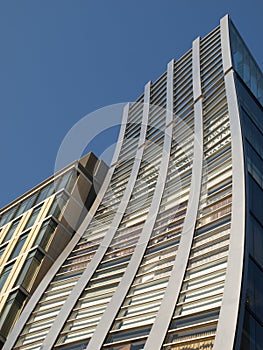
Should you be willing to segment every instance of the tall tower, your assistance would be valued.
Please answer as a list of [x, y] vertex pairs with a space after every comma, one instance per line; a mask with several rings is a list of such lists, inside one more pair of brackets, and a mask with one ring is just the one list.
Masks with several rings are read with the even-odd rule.
[[28, 303], [5, 345], [3, 350], [77, 350], [81, 349], [94, 350], [184, 350], [189, 349], [204, 350], [263, 349], [263, 297], [263, 217], [262, 213], [263, 191], [263, 115], [262, 111], [263, 93], [262, 74], [229, 18], [225, 16], [217, 27], [203, 39], [197, 38], [188, 52], [179, 59], [168, 64], [166, 72], [156, 81], [147, 83], [144, 92], [135, 103], [127, 104], [123, 112], [123, 120], [113, 161], [98, 195], [83, 223], [66, 248], [54, 264]]

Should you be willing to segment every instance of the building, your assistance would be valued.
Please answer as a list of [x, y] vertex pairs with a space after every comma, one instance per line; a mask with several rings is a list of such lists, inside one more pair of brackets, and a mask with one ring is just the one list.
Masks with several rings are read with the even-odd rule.
[[190, 50], [178, 60], [169, 62], [166, 72], [156, 81], [147, 83], [144, 92], [135, 103], [127, 104], [123, 112], [123, 120], [113, 161], [98, 195], [83, 223], [28, 302], [5, 345], [3, 350], [46, 350], [50, 349], [63, 350], [142, 350], [202, 350], [263, 349], [263, 217], [262, 213], [263, 189], [263, 116], [262, 112], [263, 92], [262, 73], [229, 18], [225, 16], [211, 33], [194, 41]]
[[6, 337], [22, 310], [23, 306], [39, 284], [42, 279], [76, 231], [94, 200], [96, 195], [94, 188], [98, 188], [103, 180], [107, 167], [91, 153], [71, 164], [53, 176], [49, 178], [5, 207], [0, 212], [0, 334], [2, 346]]

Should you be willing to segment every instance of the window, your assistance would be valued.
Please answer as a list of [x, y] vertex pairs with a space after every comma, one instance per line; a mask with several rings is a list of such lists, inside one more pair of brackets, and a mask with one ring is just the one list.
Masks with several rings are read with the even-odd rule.
[[59, 349], [64, 350], [81, 350], [86, 349], [86, 348], [88, 344], [88, 342], [84, 341], [86, 342], [82, 342], [78, 344], [72, 344], [60, 347], [59, 348]]
[[15, 247], [10, 257], [9, 256], [9, 260], [11, 260], [17, 257], [19, 254], [28, 236], [28, 233], [27, 233], [25, 234], [24, 234], [20, 237], [18, 242]]
[[6, 249], [6, 245], [7, 247], [6, 243], [4, 246], [0, 247], [0, 260], [3, 254]]
[[5, 238], [4, 241], [5, 242], [9, 241], [12, 237], [19, 223], [19, 220], [15, 221], [14, 221], [9, 229]]
[[262, 297], [263, 283], [263, 271], [251, 260], [253, 259], [249, 259], [248, 281], [247, 300], [247, 304], [248, 306], [253, 312], [260, 321], [263, 322], [263, 301]]
[[249, 238], [250, 236], [250, 253], [253, 257], [262, 267], [263, 269], [263, 228], [261, 224], [255, 219], [253, 215], [250, 215]]
[[233, 25], [232, 24], [230, 28], [231, 46], [234, 66], [240, 76], [244, 82], [251, 91], [259, 100], [262, 105], [263, 101], [263, 83], [262, 74], [259, 67], [257, 65], [246, 46]]
[[44, 256], [45, 255], [38, 250], [35, 250], [29, 254], [22, 270], [16, 282], [16, 286], [21, 285], [27, 290], [30, 291], [34, 282], [36, 274], [43, 258]]
[[263, 187], [263, 162], [261, 158], [255, 150], [251, 147], [249, 143], [246, 144], [247, 161], [247, 165], [248, 171], [253, 178], [262, 189]]
[[257, 322], [255, 318], [250, 314], [248, 310], [247, 309], [244, 318], [244, 322], [242, 338], [240, 350], [259, 350], [263, 348], [263, 328], [261, 324]]
[[37, 199], [36, 204], [40, 203], [41, 202], [54, 193], [54, 184], [52, 181], [50, 184], [46, 186], [41, 190]]
[[9, 331], [13, 325], [19, 314], [24, 301], [26, 297], [21, 291], [17, 291], [10, 294], [4, 307], [3, 311], [0, 316], [0, 331], [3, 336], [7, 337]]
[[69, 197], [65, 194], [67, 193], [60, 193], [54, 200], [54, 201], [50, 209], [49, 214], [50, 215], [55, 216], [53, 217], [59, 218], [60, 214], [63, 210], [67, 202], [68, 198]]
[[56, 192], [62, 189], [66, 188], [66, 187], [69, 182], [69, 180], [72, 174], [72, 171], [68, 171], [68, 172], [61, 176], [62, 177], [58, 179], [60, 180], [55, 180], [56, 184]]
[[34, 224], [37, 217], [41, 209], [41, 205], [40, 207], [35, 208], [32, 213], [25, 227], [24, 226], [24, 230], [28, 229], [30, 227]]
[[23, 213], [30, 209], [33, 205], [37, 196], [37, 193], [34, 193], [34, 194], [24, 200], [23, 201], [20, 206], [16, 214], [16, 216], [18, 216]]
[[137, 341], [130, 343], [130, 342], [124, 345], [118, 346], [107, 346], [103, 347], [103, 349], [112, 350], [142, 350], [144, 348], [145, 342], [145, 341]]
[[52, 220], [48, 220], [43, 223], [41, 228], [39, 232], [35, 242], [34, 245], [39, 245], [44, 249], [46, 249], [48, 247], [51, 237], [53, 234], [57, 226], [57, 224]]
[[0, 291], [1, 291], [11, 271], [14, 265], [14, 263], [10, 264], [8, 264], [3, 270], [0, 276]]
[[263, 199], [263, 192], [259, 185], [257, 184], [253, 178], [249, 175], [248, 178], [248, 183], [250, 194], [251, 194], [249, 197], [250, 204], [249, 202], [249, 207], [251, 211], [258, 221], [263, 225], [262, 215]]
[[2, 214], [0, 220], [0, 226], [3, 226], [4, 225], [11, 220], [12, 220], [17, 209], [17, 206], [16, 206], [12, 208]]
[[[260, 119], [260, 113], [256, 113], [256, 111], [252, 111], [248, 114], [245, 109], [241, 106], [241, 111], [242, 117], [244, 124], [244, 130], [246, 137], [249, 142], [262, 158], [263, 158], [263, 144], [262, 146], [263, 128], [262, 122]], [[257, 118], [257, 114], [258, 116], [259, 114], [258, 119]]]
[[114, 333], [111, 334], [108, 338], [107, 342], [118, 342], [124, 340], [124, 339], [142, 337], [148, 335], [151, 329], [150, 325], [149, 327], [145, 327], [128, 329], [125, 331]]

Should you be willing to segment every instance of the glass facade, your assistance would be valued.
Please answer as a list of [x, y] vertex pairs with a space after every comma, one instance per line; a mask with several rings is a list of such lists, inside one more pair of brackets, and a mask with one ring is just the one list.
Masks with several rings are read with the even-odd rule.
[[[177, 61], [172, 60], [163, 74], [154, 82], [149, 82], [136, 102], [128, 104], [124, 110], [124, 118], [114, 161], [107, 176], [98, 204], [89, 214], [86, 226], [78, 230], [79, 239], [72, 239], [68, 248], [54, 264], [53, 272], [41, 283], [33, 302], [29, 303], [3, 349], [30, 350], [80, 350], [154, 350], [258, 350], [262, 348], [263, 320], [263, 215], [263, 155], [262, 74], [231, 22], [226, 16], [215, 29], [205, 37], [196, 39], [191, 49]], [[27, 271], [40, 265], [57, 227], [57, 221], [47, 216], [41, 223], [39, 234], [26, 260]], [[41, 212], [41, 200], [34, 208], [24, 224], [25, 232], [14, 246], [13, 259], [0, 276], [0, 283], [5, 284], [12, 269], [12, 264], [27, 237], [27, 231]], [[21, 223], [15, 213], [10, 211], [14, 224], [6, 225], [5, 234], [10, 230], [15, 233]], [[30, 280], [27, 274], [21, 272], [19, 283], [29, 290]], [[50, 203], [49, 214], [57, 213], [57, 206]], [[60, 199], [66, 207], [69, 197], [62, 195]], [[6, 314], [14, 306], [6, 307]], [[235, 285], [230, 283], [235, 277]]]
[[263, 184], [262, 180], [263, 160], [262, 146], [263, 142], [262, 104], [245, 88], [244, 81], [237, 78], [236, 81], [240, 107], [240, 111], [243, 129], [244, 144], [245, 150], [246, 172], [247, 202], [247, 208], [246, 219], [247, 223], [246, 266], [246, 273], [244, 281], [244, 317], [240, 320], [243, 326], [241, 345], [241, 350], [255, 350], [263, 347], [263, 308], [262, 299], [263, 267], [263, 217], [261, 208], [263, 204]]
[[[58, 255], [63, 249], [74, 233], [74, 229], [64, 225], [65, 220], [64, 216], [72, 202], [77, 202], [74, 198], [73, 186], [78, 186], [79, 181], [86, 177], [74, 164], [63, 171], [58, 175], [48, 180], [31, 191], [23, 197], [7, 207], [0, 212], [1, 224], [2, 225], [0, 237], [0, 299], [0, 346], [12, 328], [26, 302], [36, 288], [41, 279]], [[81, 216], [82, 206], [79, 203], [79, 210], [75, 211], [76, 215]], [[92, 187], [92, 182], [87, 179], [90, 190]], [[93, 172], [93, 169], [87, 167], [86, 171]], [[86, 197], [90, 193], [87, 189]]]
[[230, 28], [231, 44], [233, 63], [236, 71], [240, 76], [242, 80], [254, 95], [259, 102], [263, 105], [263, 82], [262, 73], [259, 67], [255, 61], [241, 37], [232, 23], [231, 24]]

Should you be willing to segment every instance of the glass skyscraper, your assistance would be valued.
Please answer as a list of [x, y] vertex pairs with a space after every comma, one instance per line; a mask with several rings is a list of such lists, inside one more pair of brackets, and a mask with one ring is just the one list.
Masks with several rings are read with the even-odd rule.
[[256, 350], [263, 349], [263, 211], [263, 80], [261, 71], [229, 18], [225, 16], [218, 27], [205, 37], [194, 40], [191, 49], [179, 59], [168, 63], [167, 70], [154, 82], [147, 83], [143, 93], [136, 102], [125, 105], [119, 137], [112, 163], [97, 197], [79, 229], [30, 299], [4, 346], [3, 350], [77, 350], [81, 349], [94, 350], [191, 350]]

